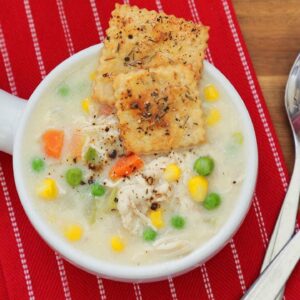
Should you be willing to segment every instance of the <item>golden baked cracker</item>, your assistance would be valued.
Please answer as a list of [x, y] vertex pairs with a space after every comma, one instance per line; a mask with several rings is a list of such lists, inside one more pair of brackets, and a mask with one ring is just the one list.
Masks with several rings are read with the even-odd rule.
[[93, 97], [99, 101], [109, 104], [114, 104], [114, 99], [112, 85], [113, 80], [116, 75], [130, 72], [134, 70], [160, 66], [162, 65], [182, 63], [190, 67], [194, 72], [197, 81], [200, 77], [205, 50], [207, 46], [208, 32], [208, 27], [166, 14], [139, 8], [135, 6], [123, 5], [116, 4], [116, 8], [112, 13], [107, 34], [101, 54], [93, 89]]
[[183, 65], [170, 65], [146, 70], [139, 70], [116, 76], [113, 86], [115, 94], [117, 113], [119, 120], [120, 135], [124, 146], [127, 152], [133, 152], [139, 154], [146, 154], [162, 152], [167, 152], [173, 149], [197, 145], [205, 140], [205, 134], [203, 116], [197, 83], [194, 78], [194, 72], [189, 68]]

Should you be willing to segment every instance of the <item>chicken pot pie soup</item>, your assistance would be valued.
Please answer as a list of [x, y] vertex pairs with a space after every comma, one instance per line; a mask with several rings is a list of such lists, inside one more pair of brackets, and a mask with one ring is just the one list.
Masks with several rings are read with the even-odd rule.
[[233, 212], [245, 177], [245, 152], [243, 126], [238, 112], [226, 91], [210, 73], [203, 70], [203, 60], [208, 38], [208, 27], [161, 13], [124, 5], [116, 5], [98, 61], [92, 56], [83, 60], [55, 79], [44, 92], [35, 106], [24, 137], [23, 162], [24, 176], [28, 190], [38, 213], [58, 236], [80, 252], [100, 260], [128, 266], [148, 266], [184, 257], [206, 243], [219, 232]]
[[[120, 121], [128, 119], [119, 115], [130, 110], [130, 106], [118, 111], [91, 99], [94, 71], [98, 61], [94, 58], [85, 63], [72, 68], [68, 74], [56, 80], [36, 105], [28, 125], [25, 138], [26, 143], [23, 147], [23, 160], [26, 184], [38, 212], [55, 232], [63, 239], [77, 249], [98, 259], [126, 265], [148, 265], [179, 258], [202, 246], [218, 232], [229, 218], [235, 206], [245, 174], [245, 159], [244, 138], [239, 114], [223, 88], [204, 70], [198, 89], [201, 108], [199, 122], [187, 113], [179, 114], [178, 122], [196, 129], [184, 133], [192, 135], [200, 128], [205, 129], [205, 135], [200, 144], [194, 145], [192, 141], [200, 136], [186, 136], [187, 144], [169, 151], [165, 149], [156, 153], [144, 149], [138, 140], [131, 140], [129, 152], [124, 146], [123, 138], [120, 138]], [[121, 131], [134, 139], [134, 134], [121, 127]], [[135, 153], [131, 151], [135, 144], [142, 150]], [[122, 87], [119, 83], [117, 93], [122, 95]], [[132, 104], [132, 110], [139, 108]], [[188, 123], [191, 117], [194, 123]], [[129, 80], [133, 77], [127, 74]], [[136, 139], [140, 139], [140, 132]]]

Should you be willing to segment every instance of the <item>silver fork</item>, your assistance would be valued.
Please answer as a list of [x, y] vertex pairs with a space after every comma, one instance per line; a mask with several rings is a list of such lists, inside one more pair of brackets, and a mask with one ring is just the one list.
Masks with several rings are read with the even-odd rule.
[[[293, 173], [290, 182], [286, 196], [283, 203], [265, 256], [261, 270], [262, 273], [269, 264], [276, 256], [290, 239], [294, 232], [299, 200], [300, 188], [300, 54], [299, 54], [290, 72], [285, 91], [285, 105], [287, 114], [293, 134], [295, 147], [295, 161]], [[251, 288], [251, 292], [244, 296], [243, 299], [252, 299], [250, 295], [252, 295], [260, 289], [260, 293], [268, 290], [266, 285], [261, 285], [257, 284]], [[283, 298], [284, 286], [277, 295], [275, 299], [279, 300]], [[266, 284], [272, 285], [273, 281]], [[284, 285], [283, 283], [279, 288]]]

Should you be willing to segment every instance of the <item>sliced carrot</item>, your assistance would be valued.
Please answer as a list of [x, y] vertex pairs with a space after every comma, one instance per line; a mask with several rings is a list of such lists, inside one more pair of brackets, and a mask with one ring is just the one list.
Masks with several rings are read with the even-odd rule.
[[44, 133], [42, 137], [44, 151], [47, 156], [55, 158], [60, 158], [63, 145], [64, 141], [64, 132], [61, 130], [51, 129], [44, 132]]
[[81, 158], [82, 150], [84, 142], [84, 137], [79, 130], [78, 130], [74, 132], [71, 138], [70, 145], [70, 153], [72, 158], [76, 158], [78, 160]]
[[135, 170], [140, 169], [144, 165], [143, 161], [140, 157], [135, 154], [130, 154], [132, 155], [122, 157], [117, 161], [110, 171], [109, 175], [112, 179], [116, 179], [127, 176], [134, 172]]

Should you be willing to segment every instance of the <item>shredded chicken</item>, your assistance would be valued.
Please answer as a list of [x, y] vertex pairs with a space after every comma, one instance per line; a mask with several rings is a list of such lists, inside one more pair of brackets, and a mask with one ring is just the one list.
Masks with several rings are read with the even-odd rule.
[[170, 257], [175, 257], [189, 253], [192, 249], [191, 243], [187, 240], [182, 240], [178, 239], [175, 237], [167, 237], [159, 239], [158, 240], [154, 242], [151, 248], [152, 251], [156, 251], [161, 255], [166, 255]]
[[126, 185], [119, 190], [118, 197], [118, 209], [122, 219], [123, 226], [127, 229], [134, 234], [138, 234], [143, 226], [146, 225], [151, 226], [151, 222], [146, 215], [149, 205], [144, 197], [145, 197], [146, 188], [145, 184], [130, 184]]
[[183, 256], [189, 253], [193, 250], [193, 245], [188, 240], [178, 239], [177, 238], [173, 236], [174, 237], [167, 237], [156, 240], [151, 246], [149, 246], [141, 252], [137, 253], [133, 258], [133, 260], [137, 261], [141, 261], [148, 253], [155, 254], [155, 253], [159, 256], [167, 257], [168, 259], [177, 258], [181, 256]]
[[167, 164], [176, 161], [175, 157], [166, 156], [156, 159], [145, 165], [144, 170], [128, 178], [126, 178], [118, 193], [118, 209], [122, 220], [123, 226], [133, 234], [140, 234], [145, 225], [152, 227], [151, 220], [147, 217], [147, 213], [150, 207], [153, 202], [159, 203], [168, 201], [172, 198], [173, 190], [173, 186], [164, 180], [162, 178], [163, 171]]
[[119, 155], [123, 153], [123, 148], [119, 138], [118, 121], [115, 115], [108, 116], [99, 116], [96, 118], [92, 118], [87, 122], [83, 123], [82, 131], [86, 137], [84, 145], [82, 151], [82, 157], [90, 147], [94, 148], [97, 152], [103, 164], [107, 163], [108, 154], [115, 150]]

